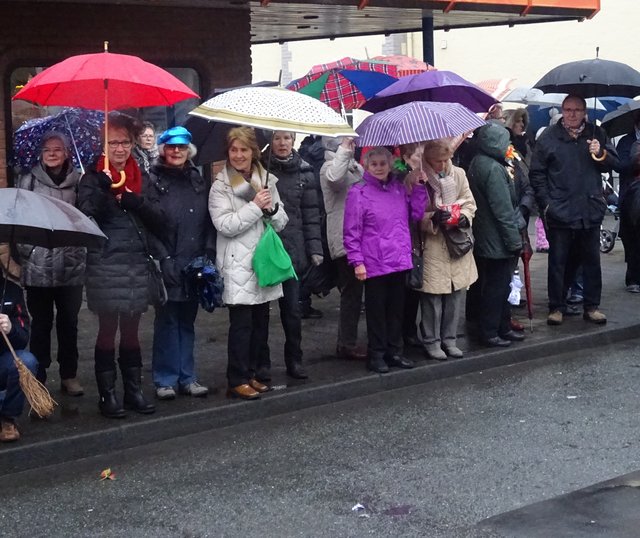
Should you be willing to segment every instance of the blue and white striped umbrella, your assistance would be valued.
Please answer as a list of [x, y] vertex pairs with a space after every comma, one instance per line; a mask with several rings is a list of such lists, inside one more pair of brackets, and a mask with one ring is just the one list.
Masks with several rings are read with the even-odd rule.
[[359, 146], [384, 146], [405, 144], [458, 136], [482, 126], [486, 123], [463, 105], [454, 103], [416, 101], [389, 109], [369, 116], [355, 130], [360, 136], [356, 141]]

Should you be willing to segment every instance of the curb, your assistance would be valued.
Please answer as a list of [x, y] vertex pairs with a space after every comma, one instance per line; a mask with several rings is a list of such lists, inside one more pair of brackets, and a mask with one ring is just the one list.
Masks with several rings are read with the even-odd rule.
[[0, 476], [58, 464], [180, 437], [301, 410], [410, 386], [557, 355], [566, 352], [605, 346], [614, 343], [640, 337], [640, 324], [611, 329], [607, 329], [525, 345], [520, 344], [506, 349], [472, 351], [463, 359], [422, 366], [409, 370], [400, 370], [382, 375], [365, 374], [354, 379], [270, 395], [256, 402], [239, 402], [171, 416], [151, 418], [142, 422], [125, 424], [94, 432], [78, 434], [32, 444], [17, 445], [3, 449], [0, 461]]

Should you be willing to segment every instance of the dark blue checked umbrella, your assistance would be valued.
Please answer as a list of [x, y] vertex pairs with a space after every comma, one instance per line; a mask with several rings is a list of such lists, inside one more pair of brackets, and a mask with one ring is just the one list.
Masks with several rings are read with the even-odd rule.
[[359, 136], [356, 141], [359, 146], [384, 146], [405, 144], [458, 136], [482, 126], [485, 122], [464, 106], [457, 103], [438, 103], [422, 101], [417, 101], [392, 108], [372, 115], [367, 118], [355, 129]]
[[90, 164], [99, 156], [102, 151], [100, 132], [104, 121], [104, 112], [75, 108], [66, 108], [59, 113], [54, 115], [27, 121], [14, 133], [14, 151], [12, 164], [28, 171], [36, 165], [40, 156], [42, 138], [45, 133], [52, 131], [63, 133], [71, 142], [71, 156], [74, 167], [81, 169]]

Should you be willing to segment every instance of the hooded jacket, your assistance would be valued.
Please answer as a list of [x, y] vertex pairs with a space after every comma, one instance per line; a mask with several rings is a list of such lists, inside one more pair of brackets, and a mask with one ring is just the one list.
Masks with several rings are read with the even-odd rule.
[[522, 241], [518, 228], [518, 205], [513, 182], [506, 169], [505, 155], [510, 143], [509, 131], [501, 126], [489, 123], [477, 130], [474, 136], [478, 152], [471, 162], [469, 168], [469, 183], [477, 208], [473, 228], [475, 239], [474, 251], [476, 256], [494, 259], [504, 259], [516, 255], [522, 247]]
[[411, 269], [413, 265], [411, 255], [412, 250], [409, 224], [410, 220], [417, 222], [423, 217], [428, 198], [426, 188], [419, 184], [414, 186], [410, 195], [404, 184], [393, 176], [385, 183], [365, 171], [364, 181], [353, 186], [347, 195], [344, 220], [344, 246], [349, 264], [353, 267], [364, 263], [368, 278]]
[[[572, 138], [559, 121], [545, 130], [537, 141], [533, 155], [530, 172], [530, 182], [535, 192], [536, 200], [541, 213], [545, 216], [547, 225], [553, 227], [580, 229], [599, 227], [603, 220], [607, 206], [603, 194], [601, 173], [607, 173], [613, 168], [619, 168], [619, 159], [604, 130], [587, 122], [584, 129], [577, 139]], [[588, 139], [598, 138], [602, 148], [608, 152], [606, 158], [600, 162], [593, 160], [589, 151]]]
[[[167, 223], [160, 232], [160, 236], [150, 235], [150, 243], [152, 254], [160, 260], [169, 301], [197, 300], [197, 297], [188, 297], [182, 271], [194, 258], [204, 255], [207, 250], [212, 253], [215, 251], [215, 230], [208, 212], [208, 200], [211, 184], [200, 175], [197, 169], [189, 164], [182, 168], [168, 167], [161, 158], [150, 169], [151, 188], [157, 190], [157, 197], [167, 219]], [[211, 255], [212, 261], [216, 255]]]
[[[209, 195], [209, 213], [217, 232], [217, 247], [216, 264], [224, 280], [223, 301], [230, 305], [252, 305], [261, 304], [282, 297], [282, 285], [260, 288], [252, 264], [253, 256], [256, 247], [264, 231], [264, 216], [262, 210], [252, 201], [255, 190], [251, 191], [251, 185], [263, 185], [264, 169], [260, 166], [254, 168], [250, 184], [232, 168], [227, 165], [217, 175]], [[279, 202], [279, 210], [269, 219], [276, 232], [280, 232], [287, 224], [288, 218], [276, 188], [277, 178], [269, 174], [268, 183], [273, 205]]]
[[269, 163], [270, 170], [278, 179], [278, 192], [285, 207], [288, 220], [286, 227], [279, 233], [285, 248], [290, 256], [296, 273], [301, 276], [306, 272], [309, 266], [310, 257], [315, 254], [322, 256], [323, 252], [321, 239], [320, 218], [317, 195], [314, 185], [313, 168], [294, 150], [290, 159], [285, 161], [278, 160], [273, 154], [269, 160], [269, 147], [263, 156], [263, 164]]
[[[86, 263], [86, 249], [82, 247], [59, 247], [51, 249], [25, 244], [19, 244], [18, 250], [22, 267], [22, 282], [24, 286], [44, 287], [80, 286], [84, 283]], [[80, 179], [80, 172], [72, 168], [67, 160], [68, 172], [63, 181], [58, 185], [52, 180], [41, 163], [37, 165], [28, 173], [19, 177], [16, 182], [15, 186], [62, 200], [75, 207], [78, 187]]]
[[346, 255], [343, 240], [343, 228], [345, 205], [347, 194], [351, 186], [362, 179], [363, 169], [361, 165], [355, 161], [353, 152], [336, 145], [340, 142], [335, 139], [325, 140], [324, 143], [327, 148], [325, 154], [325, 162], [320, 171], [320, 179], [324, 200], [327, 223], [327, 239], [331, 258], [336, 259]]

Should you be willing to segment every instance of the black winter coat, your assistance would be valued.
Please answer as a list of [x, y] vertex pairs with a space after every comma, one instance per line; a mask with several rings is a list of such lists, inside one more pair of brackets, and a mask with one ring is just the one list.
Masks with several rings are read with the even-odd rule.
[[[547, 226], [576, 229], [586, 229], [600, 226], [604, 217], [607, 205], [603, 194], [601, 173], [606, 173], [619, 166], [618, 156], [603, 129], [588, 122], [578, 138], [574, 140], [559, 122], [545, 130], [537, 141], [534, 149], [529, 178], [541, 214], [545, 217]], [[594, 138], [594, 133], [602, 149], [607, 151], [607, 157], [601, 162], [592, 160], [587, 140]]]
[[151, 236], [150, 240], [153, 256], [160, 259], [165, 283], [170, 301], [179, 301], [196, 300], [196, 297], [188, 297], [184, 283], [182, 269], [196, 257], [208, 254], [209, 258], [215, 261], [215, 248], [216, 234], [208, 209], [208, 199], [211, 183], [203, 178], [195, 167], [189, 165], [179, 169], [166, 166], [161, 157], [159, 162], [150, 168], [151, 189], [156, 191], [167, 221], [160, 234]]
[[[105, 180], [106, 176], [94, 169], [86, 174], [80, 182], [78, 194], [78, 208], [94, 220], [108, 238], [102, 249], [89, 249], [87, 257], [86, 284], [88, 308], [94, 312], [103, 312], [142, 313], [148, 309], [148, 261], [147, 254], [148, 238], [147, 230], [160, 231], [164, 225], [166, 219], [158, 200], [157, 190], [151, 188], [147, 174], [142, 174], [141, 204], [137, 209], [127, 210], [123, 209]], [[142, 238], [132, 220], [134, 218]]]
[[[284, 162], [272, 157], [268, 170], [278, 178], [278, 191], [289, 219], [288, 224], [279, 234], [287, 251], [291, 257], [294, 268], [300, 278], [309, 267], [311, 255], [323, 255], [321, 235], [321, 223], [317, 194], [314, 184], [314, 176], [312, 167], [294, 150], [293, 157], [288, 161]], [[266, 168], [269, 159], [269, 147], [262, 158]]]

